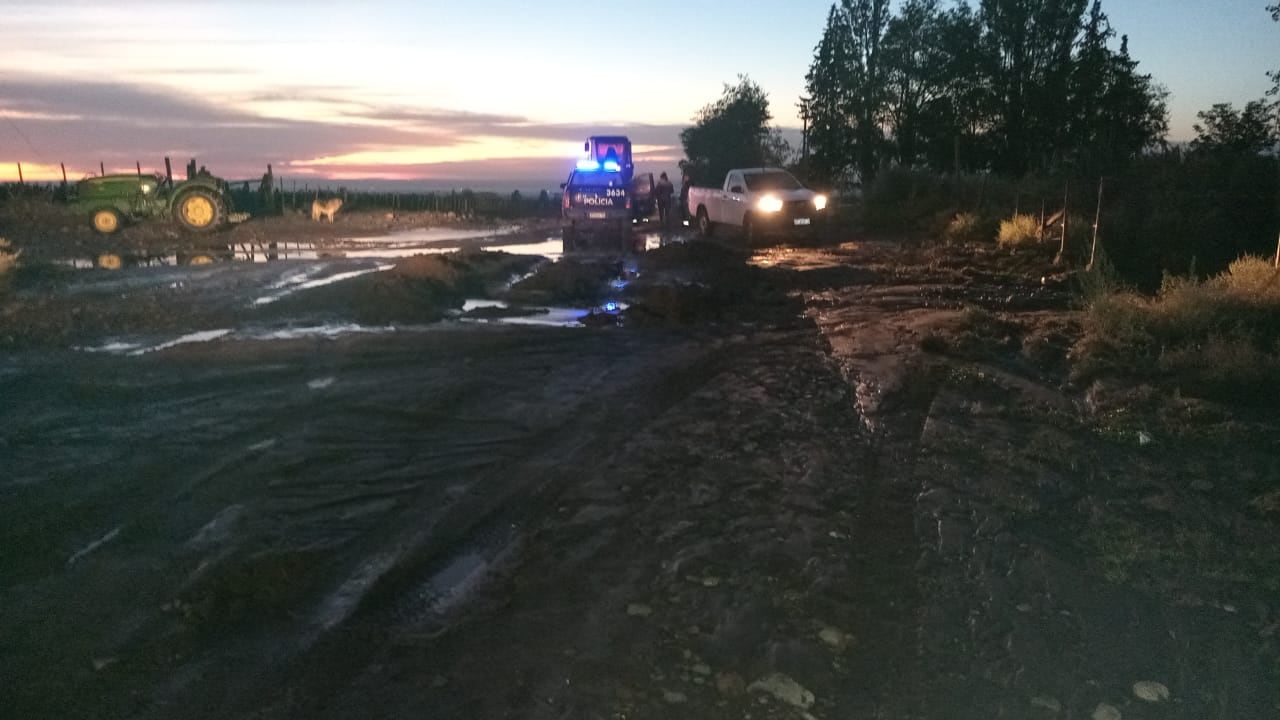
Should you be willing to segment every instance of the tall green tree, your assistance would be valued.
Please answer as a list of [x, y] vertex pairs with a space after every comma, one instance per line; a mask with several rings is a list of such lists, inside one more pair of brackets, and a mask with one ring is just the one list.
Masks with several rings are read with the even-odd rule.
[[1139, 70], [1123, 36], [1118, 51], [1112, 46], [1116, 36], [1099, 0], [982, 0], [975, 9], [964, 1], [942, 11], [939, 0], [905, 0], [895, 15], [884, 0], [844, 0], [831, 11], [806, 81], [817, 162], [830, 161], [823, 174], [831, 175], [850, 162], [869, 180], [887, 158], [909, 165], [924, 162], [936, 169], [988, 169], [1014, 175], [1069, 167], [1090, 174], [1116, 169], [1162, 141], [1167, 131], [1166, 91]]
[[739, 75], [737, 85], [725, 84], [721, 98], [702, 108], [695, 117], [695, 124], [681, 131], [681, 139], [693, 181], [704, 184], [719, 183], [731, 168], [782, 164], [787, 159], [778, 155], [790, 152], [780, 134], [769, 125], [772, 118], [766, 93], [745, 75]]
[[842, 5], [851, 34], [850, 65], [848, 76], [847, 111], [853, 122], [854, 128], [856, 165], [864, 183], [872, 180], [880, 164], [883, 147], [882, 122], [887, 99], [886, 69], [882, 52], [883, 41], [890, 17], [890, 0], [842, 0]]
[[934, 36], [940, 51], [934, 57], [943, 63], [941, 74], [944, 91], [922, 135], [924, 150], [931, 166], [939, 170], [963, 168], [973, 169], [984, 164], [979, 159], [980, 143], [990, 124], [986, 110], [989, 82], [981, 71], [984, 66], [981, 41], [982, 29], [977, 13], [966, 3], [959, 3], [938, 17], [939, 28]]
[[1050, 165], [1066, 139], [1067, 93], [1074, 46], [1082, 25], [1086, 0], [981, 0], [979, 12], [983, 27], [983, 45], [986, 74], [989, 78], [988, 113], [996, 136], [1000, 142], [995, 160], [996, 169], [1017, 175]]
[[843, 175], [854, 162], [854, 139], [849, 114], [850, 100], [849, 73], [852, 67], [852, 35], [844, 11], [834, 3], [829, 11], [826, 25], [822, 37], [815, 50], [815, 57], [806, 76], [807, 98], [804, 103], [809, 116], [809, 180], [820, 185], [830, 185]]
[[1110, 173], [1134, 158], [1142, 151], [1161, 142], [1167, 133], [1167, 92], [1137, 70], [1138, 63], [1129, 56], [1127, 36], [1122, 37], [1119, 52], [1112, 50], [1108, 42], [1116, 36], [1098, 0], [1093, 0], [1079, 40], [1068, 84], [1068, 141], [1061, 158], [1087, 176]]
[[938, 0], [907, 0], [897, 15], [889, 20], [883, 43], [887, 99], [886, 110], [888, 124], [898, 162], [907, 166], [915, 164], [921, 151], [920, 136], [926, 127], [936, 124], [935, 115], [942, 112], [938, 105], [946, 93], [946, 75], [950, 69], [941, 35], [944, 29]]
[[[1268, 77], [1273, 81], [1274, 85], [1267, 93], [1273, 96], [1280, 95], [1280, 66], [1275, 70], [1268, 72]], [[1280, 22], [1280, 3], [1266, 7], [1271, 14], [1273, 21]], [[1280, 112], [1280, 99], [1277, 102], [1277, 108]]]

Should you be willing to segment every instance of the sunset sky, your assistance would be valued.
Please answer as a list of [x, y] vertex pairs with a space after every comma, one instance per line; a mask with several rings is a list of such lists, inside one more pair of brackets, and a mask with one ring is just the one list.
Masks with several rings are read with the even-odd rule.
[[[158, 168], [167, 154], [179, 169], [193, 156], [215, 173], [234, 179], [260, 176], [268, 162], [284, 178], [396, 178], [552, 187], [562, 179], [589, 133], [623, 133], [632, 137], [642, 166], [672, 170], [680, 157], [678, 131], [738, 73], [747, 73], [769, 93], [777, 122], [798, 129], [795, 107], [830, 1], [654, 0], [624, 5], [577, 2], [531, 3], [514, 0], [339, 2], [324, 0], [119, 0], [112, 2], [0, 0], [0, 181], [15, 179], [19, 161], [28, 179], [55, 179], [64, 161], [73, 180], [105, 163], [108, 169]], [[1280, 57], [1280, 28], [1263, 9], [1269, 0], [1104, 0], [1103, 7], [1141, 65], [1171, 91], [1172, 140], [1189, 139], [1196, 112], [1215, 102], [1243, 103], [1261, 96], [1269, 85], [1265, 73]]]

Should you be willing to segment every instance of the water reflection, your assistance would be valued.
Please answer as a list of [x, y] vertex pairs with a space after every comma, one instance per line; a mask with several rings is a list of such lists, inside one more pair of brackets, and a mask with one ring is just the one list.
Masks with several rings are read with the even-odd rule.
[[[105, 253], [95, 257], [77, 257], [60, 260], [57, 264], [76, 269], [112, 269], [152, 267], [197, 266], [228, 262], [260, 263], [289, 260], [370, 259], [394, 260], [424, 254], [441, 254], [462, 251], [500, 251], [513, 254], [537, 255], [558, 261], [562, 256], [562, 240], [555, 236], [532, 242], [526, 237], [514, 237], [522, 228], [512, 225], [481, 230], [470, 229], [430, 228], [405, 231], [387, 235], [362, 238], [345, 238], [317, 243], [312, 241], [287, 241], [244, 243], [212, 246], [165, 253]], [[687, 241], [686, 232], [655, 232], [648, 226], [639, 226], [633, 236], [633, 252], [647, 252]]]
[[[419, 242], [407, 243], [402, 240], [387, 242], [385, 238], [370, 238], [340, 243], [284, 242], [217, 246], [178, 252], [155, 254], [145, 252], [129, 253], [106, 253], [94, 258], [77, 257], [55, 261], [60, 265], [76, 269], [111, 269], [153, 267], [199, 266], [227, 262], [261, 263], [292, 260], [358, 259], [398, 259], [425, 254], [444, 254], [463, 250], [500, 251], [514, 254], [539, 255], [555, 260], [561, 257], [562, 243], [558, 238], [549, 238], [540, 242], [528, 242], [471, 244], [423, 245]], [[482, 240], [495, 240], [495, 236], [488, 234]]]

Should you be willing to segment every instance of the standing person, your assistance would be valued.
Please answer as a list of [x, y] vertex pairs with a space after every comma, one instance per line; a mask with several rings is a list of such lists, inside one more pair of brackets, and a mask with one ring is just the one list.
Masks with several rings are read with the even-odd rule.
[[662, 172], [660, 175], [654, 192], [659, 213], [659, 218], [661, 226], [664, 231], [669, 229], [669, 225], [672, 197], [674, 193], [674, 188], [666, 173]]

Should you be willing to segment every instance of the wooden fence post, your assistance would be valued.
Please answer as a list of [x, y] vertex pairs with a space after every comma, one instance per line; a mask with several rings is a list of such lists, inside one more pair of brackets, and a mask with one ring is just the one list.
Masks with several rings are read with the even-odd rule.
[[105, 176], [105, 167], [104, 163], [100, 160], [100, 176]]
[[1100, 216], [1103, 194], [1104, 178], [1100, 178], [1098, 188], [1098, 200], [1095, 215], [1095, 222], [1093, 225], [1093, 233], [1090, 258], [1085, 270], [1092, 270], [1095, 263], [1100, 220]]
[[1060, 244], [1060, 249], [1054, 261], [1054, 266], [1059, 266], [1065, 264], [1065, 254], [1069, 222], [1068, 218], [1069, 182], [1064, 183], [1064, 184], [1064, 195], [1062, 215], [1062, 226]]
[[140, 165], [140, 161], [135, 161], [136, 167], [137, 176], [140, 178], [142, 174], [141, 171]]
[[20, 186], [24, 184], [24, 180], [22, 168], [21, 163], [17, 161], [17, 166], [19, 182]]
[[65, 186], [67, 183], [67, 179], [65, 167], [65, 163], [60, 163], [61, 172], [62, 176], [62, 181]]

